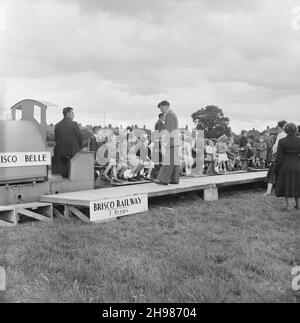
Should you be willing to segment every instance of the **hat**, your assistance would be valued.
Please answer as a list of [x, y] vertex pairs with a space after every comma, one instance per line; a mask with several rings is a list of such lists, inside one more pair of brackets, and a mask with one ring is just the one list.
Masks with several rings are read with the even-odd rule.
[[163, 106], [170, 106], [170, 103], [168, 101], [164, 100], [165, 101], [161, 101], [158, 105], [157, 107], [159, 108]]

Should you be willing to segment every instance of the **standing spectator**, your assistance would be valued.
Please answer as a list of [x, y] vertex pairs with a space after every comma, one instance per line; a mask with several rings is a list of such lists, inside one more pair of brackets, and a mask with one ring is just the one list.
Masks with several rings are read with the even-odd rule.
[[247, 143], [248, 145], [247, 134], [248, 134], [246, 130], [243, 130], [241, 133], [241, 137], [239, 145], [240, 151], [239, 149], [239, 153], [241, 160], [247, 158]]
[[255, 161], [257, 153], [257, 146], [255, 142], [255, 137], [252, 135], [251, 135], [247, 137], [247, 146], [246, 155], [249, 165], [250, 166], [254, 166], [255, 168], [256, 161]]
[[283, 209], [288, 212], [291, 208], [291, 199], [295, 199], [296, 203], [296, 209], [300, 209], [300, 138], [296, 137], [297, 129], [295, 124], [291, 123], [286, 125], [285, 132], [287, 133], [287, 137], [280, 140], [279, 142], [274, 171], [277, 175], [276, 186], [276, 197], [285, 197], [286, 207]]
[[266, 167], [267, 153], [267, 145], [263, 136], [262, 135], [259, 139], [258, 149], [259, 155], [259, 166], [260, 168], [264, 168]]
[[268, 129], [265, 133], [265, 142], [267, 146], [267, 154], [266, 165], [268, 168], [271, 162], [272, 152], [272, 151], [274, 144], [274, 140], [272, 136], [271, 137], [270, 132]]
[[273, 153], [276, 154], [277, 152], [278, 145], [280, 140], [286, 137], [285, 127], [287, 124], [288, 123], [284, 120], [279, 122], [278, 123], [278, 127], [277, 125], [278, 132], [279, 132], [275, 143], [273, 147]]
[[63, 109], [63, 114], [64, 118], [55, 126], [55, 137], [56, 145], [54, 149], [54, 154], [58, 157], [60, 173], [64, 178], [69, 177], [70, 161], [75, 154], [80, 151], [83, 143], [83, 137], [77, 123], [73, 121], [75, 115], [72, 107], [67, 107]]
[[217, 146], [218, 162], [218, 170], [219, 174], [221, 172], [227, 173], [227, 169], [226, 165], [228, 161], [228, 158], [227, 153], [228, 147], [226, 143], [227, 139], [225, 135], [222, 135], [218, 140]]
[[240, 146], [239, 144], [240, 148], [244, 148], [246, 147], [248, 142], [247, 138], [247, 134], [248, 134], [246, 130], [243, 130], [241, 133]]
[[229, 160], [228, 163], [228, 167], [229, 171], [232, 171], [236, 169], [239, 163], [239, 150], [237, 145], [235, 144], [234, 139], [235, 138], [230, 138], [228, 145], [227, 155]]
[[275, 143], [272, 150], [272, 158], [274, 162], [272, 164], [269, 169], [266, 180], [267, 182], [267, 190], [265, 194], [263, 195], [267, 196], [271, 195], [272, 190], [276, 180], [276, 175], [274, 172], [275, 163], [277, 150], [278, 144], [280, 140], [286, 137], [286, 133], [284, 130], [287, 123], [284, 119], [283, 121], [278, 122], [277, 129], [279, 133], [278, 135]]

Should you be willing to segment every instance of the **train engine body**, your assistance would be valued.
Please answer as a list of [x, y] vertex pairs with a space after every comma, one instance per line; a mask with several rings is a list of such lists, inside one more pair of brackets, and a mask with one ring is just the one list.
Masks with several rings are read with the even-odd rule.
[[0, 139], [0, 185], [5, 184], [31, 182], [39, 182], [47, 180], [48, 173], [47, 170], [47, 165], [49, 165], [49, 154], [46, 150], [46, 145], [38, 127], [34, 122], [23, 120], [17, 121], [11, 120], [13, 121], [0, 121], [1, 136]]
[[[47, 147], [46, 136], [46, 117], [47, 103], [34, 100], [27, 99], [19, 102], [11, 108], [12, 120], [0, 121], [0, 206], [21, 203], [34, 202], [38, 202], [42, 195], [93, 189], [94, 187], [94, 154], [87, 152], [80, 152], [75, 155], [71, 161], [70, 178], [63, 178], [59, 175], [53, 175], [51, 171], [51, 159], [52, 155], [51, 150]], [[38, 121], [36, 118], [35, 113], [38, 108]]]

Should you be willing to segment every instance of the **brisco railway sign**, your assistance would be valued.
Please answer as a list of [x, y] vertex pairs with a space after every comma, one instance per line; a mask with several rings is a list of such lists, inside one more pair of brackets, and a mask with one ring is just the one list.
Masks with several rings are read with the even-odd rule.
[[51, 156], [50, 152], [8, 152], [2, 153], [1, 151], [0, 156], [0, 168], [20, 167], [39, 166], [44, 166], [51, 165]]
[[148, 211], [148, 198], [147, 194], [141, 194], [137, 195], [124, 196], [119, 198], [111, 198], [98, 201], [94, 201], [90, 202], [90, 221], [95, 222], [123, 216], [133, 214], [144, 212]]

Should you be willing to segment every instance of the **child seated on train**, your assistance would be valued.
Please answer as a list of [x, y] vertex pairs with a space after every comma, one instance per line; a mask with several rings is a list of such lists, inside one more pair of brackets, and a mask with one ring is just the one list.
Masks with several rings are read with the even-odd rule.
[[205, 158], [206, 170], [206, 174], [213, 174], [214, 172], [214, 166], [216, 155], [216, 151], [215, 146], [213, 141], [208, 139], [206, 140], [205, 151]]
[[251, 142], [251, 159], [249, 153], [249, 166], [253, 167], [254, 168], [259, 168], [260, 161], [259, 160], [258, 142], [255, 139], [254, 141], [254, 136], [253, 139]]
[[260, 159], [258, 150], [256, 150], [255, 155], [254, 161], [253, 163], [253, 167], [256, 168], [260, 168]]
[[92, 128], [93, 133], [89, 138], [87, 142], [87, 150], [91, 152], [94, 152], [95, 163], [95, 167], [94, 174], [95, 179], [98, 177], [100, 172], [98, 168], [97, 170], [97, 166], [99, 166], [96, 160], [96, 155], [99, 148], [103, 145], [105, 144], [104, 139], [101, 135], [101, 128], [98, 126], [96, 126]]
[[122, 136], [121, 138], [117, 136], [116, 149], [116, 174], [117, 181], [115, 182], [121, 183], [124, 181], [129, 180], [127, 179], [133, 176], [133, 175], [127, 161], [127, 136]]
[[151, 155], [152, 153], [149, 139], [147, 135], [145, 133], [145, 135], [141, 137], [140, 142], [136, 147], [136, 152], [137, 158], [138, 156], [141, 162], [141, 166], [142, 166], [139, 172], [142, 178], [146, 179], [147, 180], [151, 180], [151, 175], [153, 170], [155, 166], [153, 161], [151, 159]]
[[128, 165], [127, 160], [128, 154], [127, 147], [128, 149], [127, 139], [127, 135], [123, 136], [118, 140], [117, 145], [118, 162], [117, 165], [117, 175], [118, 179], [122, 180], [128, 180], [129, 177], [132, 177], [131, 171]]
[[235, 138], [230, 138], [229, 142], [228, 143], [227, 155], [228, 157], [228, 169], [229, 171], [233, 171], [237, 169], [239, 165], [240, 161], [239, 154], [239, 149], [238, 145], [235, 144], [234, 139]]
[[253, 135], [251, 135], [247, 137], [246, 155], [248, 162], [248, 166], [252, 166], [252, 168], [255, 164], [256, 149], [255, 140], [255, 139]]
[[132, 134], [129, 138], [128, 143], [128, 165], [131, 172], [131, 174], [128, 179], [130, 181], [137, 181], [141, 179], [142, 178], [140, 172], [143, 168], [143, 161], [137, 156], [137, 152], [136, 147], [138, 143], [139, 139], [133, 135]]
[[184, 171], [185, 176], [190, 176], [192, 173], [192, 168], [194, 163], [194, 159], [192, 155], [192, 149], [191, 138], [190, 138], [186, 135], [183, 134], [182, 136], [182, 140], [180, 148], [180, 157], [182, 174]]
[[104, 149], [98, 149], [96, 156], [96, 160], [98, 164], [104, 166], [104, 170], [101, 176], [102, 179], [106, 181], [119, 183], [122, 182], [118, 179], [117, 172], [117, 157], [118, 159], [117, 151], [117, 147], [116, 136], [112, 135], [105, 138], [105, 145]]

